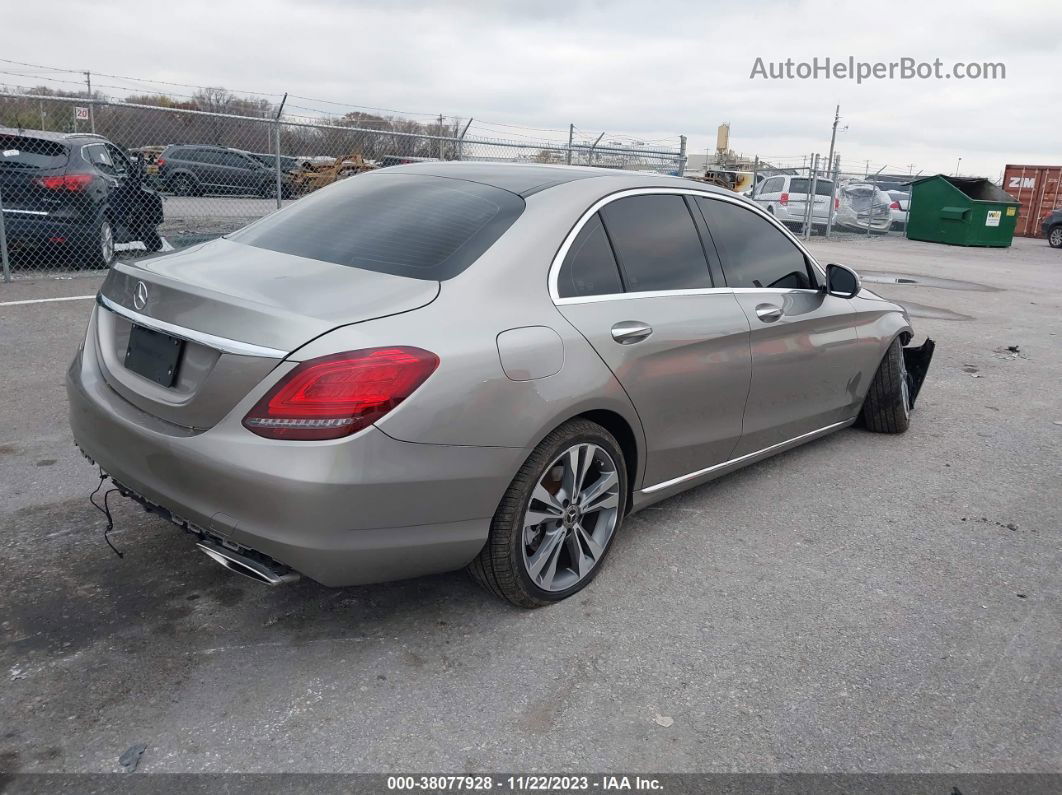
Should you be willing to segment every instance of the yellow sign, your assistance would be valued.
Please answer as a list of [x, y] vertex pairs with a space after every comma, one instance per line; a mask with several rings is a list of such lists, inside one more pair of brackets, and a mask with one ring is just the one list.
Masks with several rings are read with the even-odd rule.
[[1008, 217], [1013, 216], [1016, 214], [1016, 208], [1014, 207], [1008, 207], [1006, 211], [1006, 213]]

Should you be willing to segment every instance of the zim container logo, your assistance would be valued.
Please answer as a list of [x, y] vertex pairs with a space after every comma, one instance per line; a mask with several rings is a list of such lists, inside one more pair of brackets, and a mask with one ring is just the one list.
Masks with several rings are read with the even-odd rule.
[[1008, 188], [1019, 189], [1035, 187], [1035, 177], [1030, 177], [1012, 176], [1008, 185]]

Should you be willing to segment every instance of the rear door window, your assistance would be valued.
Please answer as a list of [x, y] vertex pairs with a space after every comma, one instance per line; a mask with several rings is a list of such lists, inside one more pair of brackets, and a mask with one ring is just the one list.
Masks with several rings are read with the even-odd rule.
[[[790, 193], [808, 195], [810, 181], [808, 178], [793, 178], [790, 183]], [[833, 192], [833, 186], [832, 181], [821, 179], [816, 181], [815, 192], [816, 196], [831, 196]]]
[[813, 287], [806, 258], [797, 246], [774, 225], [750, 209], [725, 201], [699, 198], [697, 201], [723, 262], [723, 268], [728, 286], [736, 288], [794, 289], [807, 289]]
[[87, 160], [100, 171], [106, 174], [112, 175], [116, 174], [116, 168], [110, 153], [105, 145], [101, 143], [99, 144], [94, 144], [84, 147], [83, 153]]
[[561, 268], [558, 278], [558, 294], [560, 298], [603, 295], [623, 293], [623, 286], [613, 251], [599, 216], [595, 214], [583, 227], [573, 242]]
[[600, 213], [616, 254], [628, 292], [638, 292], [705, 288], [712, 286], [707, 262], [696, 227], [683, 197], [679, 195], [644, 195], [619, 199], [605, 206]]
[[68, 158], [67, 147], [58, 142], [17, 135], [0, 135], [0, 167], [37, 170], [62, 168], [66, 165]]
[[524, 210], [524, 200], [517, 195], [488, 185], [439, 177], [382, 172], [357, 176], [320, 190], [234, 234], [228, 238], [244, 244], [301, 257], [390, 274], [430, 280], [444, 280], [456, 276], [478, 259], [513, 223]]

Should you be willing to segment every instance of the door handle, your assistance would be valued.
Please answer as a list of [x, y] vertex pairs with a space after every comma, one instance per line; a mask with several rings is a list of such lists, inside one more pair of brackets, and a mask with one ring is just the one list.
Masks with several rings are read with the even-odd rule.
[[615, 324], [611, 329], [611, 333], [614, 340], [621, 344], [632, 344], [643, 340], [649, 337], [653, 331], [652, 327], [642, 322], [636, 321], [624, 321]]
[[758, 318], [765, 323], [775, 322], [781, 318], [783, 314], [782, 308], [771, 304], [760, 304], [756, 306], [755, 311]]

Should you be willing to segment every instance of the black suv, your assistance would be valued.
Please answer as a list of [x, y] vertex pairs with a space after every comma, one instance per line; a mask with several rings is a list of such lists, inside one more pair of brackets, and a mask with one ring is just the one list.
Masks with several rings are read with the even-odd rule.
[[123, 151], [102, 136], [0, 128], [0, 196], [8, 246], [14, 255], [44, 251], [57, 254], [67, 264], [107, 267], [115, 260], [115, 243], [141, 241], [149, 251], [158, 251], [163, 245], [156, 229], [163, 219], [161, 197], [145, 185], [141, 161], [129, 159]]
[[1062, 248], [1062, 207], [1054, 210], [1045, 217], [1042, 222], [1042, 232], [1044, 236], [1048, 241], [1050, 246], [1057, 248]]
[[[237, 150], [215, 146], [181, 144], [167, 146], [157, 160], [160, 180], [167, 190], [181, 196], [200, 195], [207, 193], [227, 193], [252, 194], [266, 198], [275, 196], [276, 190], [275, 170], [248, 154]], [[288, 195], [287, 177], [283, 178], [282, 194]]]

